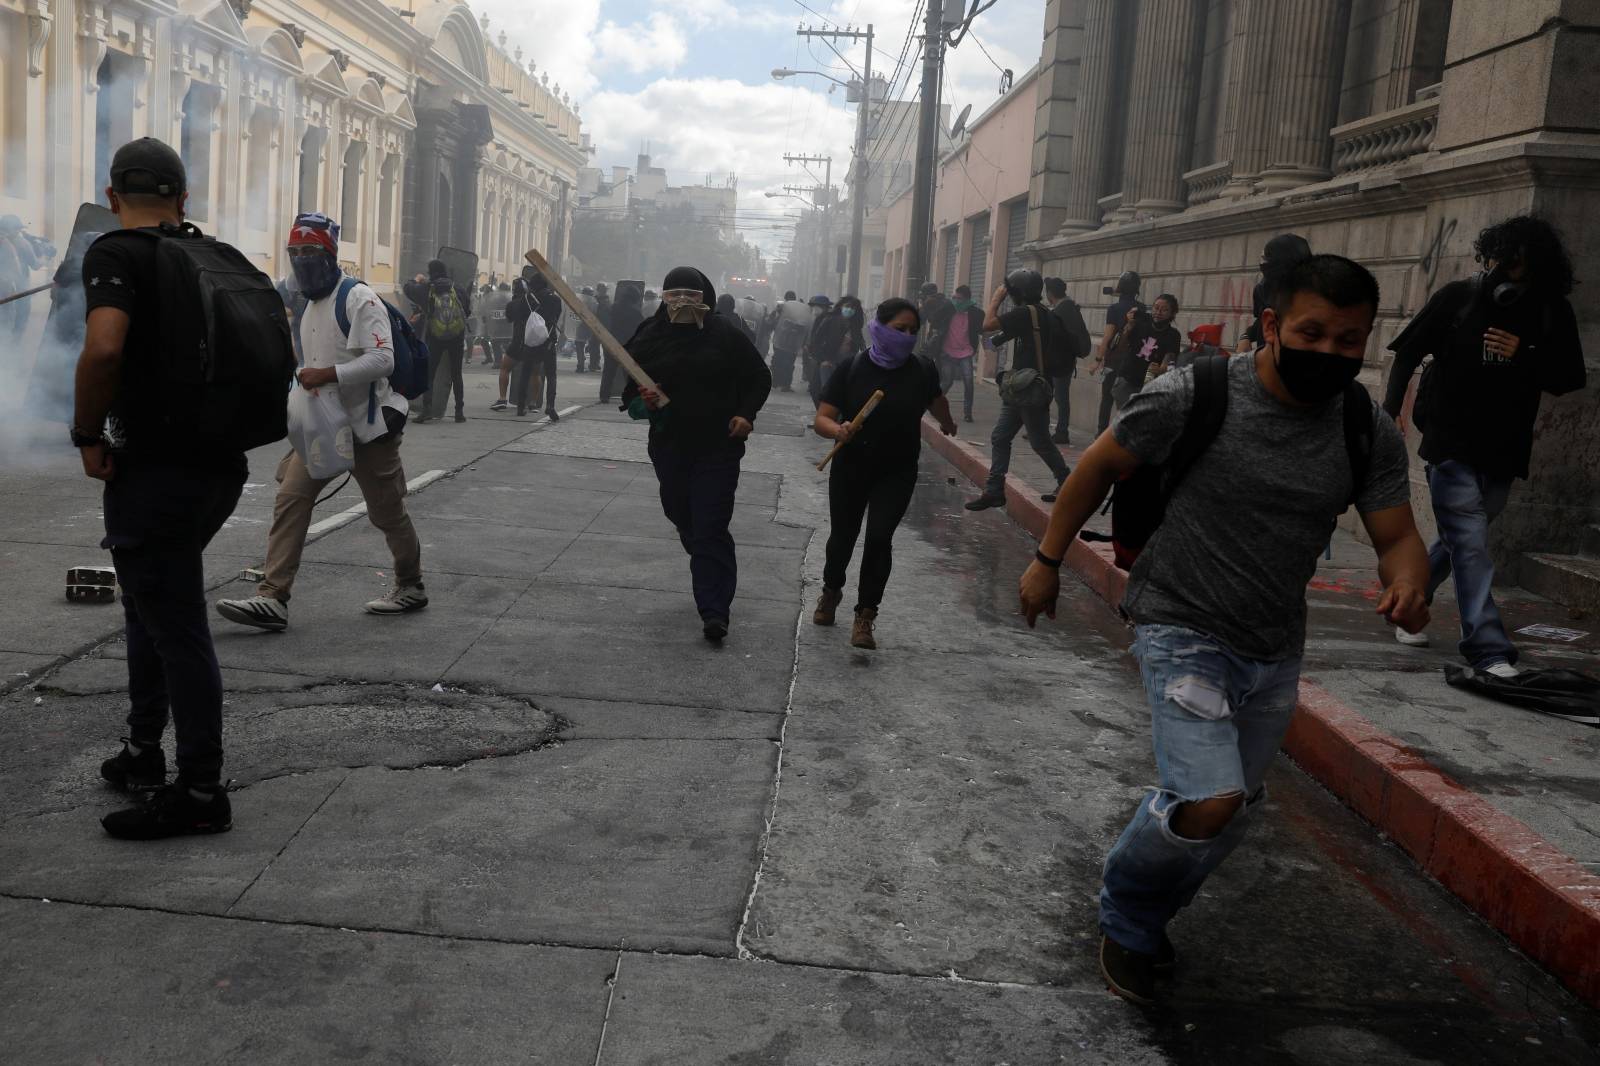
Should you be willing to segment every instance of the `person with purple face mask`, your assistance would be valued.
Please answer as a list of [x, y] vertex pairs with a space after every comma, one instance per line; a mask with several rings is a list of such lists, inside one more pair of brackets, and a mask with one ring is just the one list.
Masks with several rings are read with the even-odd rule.
[[[922, 319], [915, 305], [898, 297], [880, 304], [867, 330], [869, 346], [840, 363], [825, 386], [813, 425], [818, 436], [845, 444], [832, 464], [829, 483], [830, 536], [827, 542], [823, 589], [812, 621], [819, 626], [833, 626], [857, 539], [866, 523], [852, 646], [867, 650], [876, 649], [874, 626], [892, 566], [892, 539], [915, 490], [921, 445], [920, 425], [923, 412], [932, 412], [947, 436], [958, 432], [933, 361], [913, 353]], [[849, 422], [879, 390], [884, 396], [870, 417], [857, 428]]]

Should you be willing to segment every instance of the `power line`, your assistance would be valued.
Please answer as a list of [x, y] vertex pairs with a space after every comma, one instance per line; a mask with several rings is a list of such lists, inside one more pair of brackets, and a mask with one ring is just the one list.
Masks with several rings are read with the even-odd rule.
[[999, 72], [1003, 74], [1008, 73], [1008, 68], [1002, 67], [991, 55], [978, 37], [974, 34], [969, 33], [970, 37], [984, 55]]

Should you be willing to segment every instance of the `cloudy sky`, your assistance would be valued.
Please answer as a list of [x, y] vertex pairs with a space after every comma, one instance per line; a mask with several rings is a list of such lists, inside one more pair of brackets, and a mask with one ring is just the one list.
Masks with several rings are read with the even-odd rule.
[[[636, 0], [567, 0], [530, 7], [525, 0], [469, 0], [474, 11], [489, 14], [491, 38], [502, 31], [579, 103], [585, 130], [593, 136], [598, 166], [632, 165], [647, 141], [654, 164], [666, 167], [672, 184], [699, 184], [710, 174], [720, 183], [730, 172], [739, 176], [740, 206], [748, 227], [762, 225], [784, 210], [802, 210], [798, 201], [764, 198], [784, 185], [820, 183], [782, 160], [784, 153], [832, 155], [834, 183], [841, 183], [853, 142], [855, 109], [825, 79], [802, 76], [777, 84], [769, 73], [776, 67], [825, 71], [845, 81], [850, 69], [822, 41], [797, 38], [797, 25], [875, 25], [874, 73], [892, 74], [905, 51], [894, 98], [912, 100], [920, 84], [917, 41], [906, 39], [914, 14], [920, 33], [922, 8], [917, 0], [715, 0], [669, 7]], [[955, 112], [970, 103], [978, 113], [996, 98], [1001, 68], [1011, 68], [1019, 78], [1038, 58], [1043, 22], [1043, 0], [1001, 0], [977, 18], [972, 33], [947, 57], [944, 102]], [[779, 232], [748, 229], [745, 234], [772, 255], [782, 246]], [[860, 69], [864, 48], [838, 43], [846, 61]]]

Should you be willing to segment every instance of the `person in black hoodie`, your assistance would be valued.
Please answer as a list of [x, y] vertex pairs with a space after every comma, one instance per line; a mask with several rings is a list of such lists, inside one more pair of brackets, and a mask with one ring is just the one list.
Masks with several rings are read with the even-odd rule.
[[[518, 416], [525, 415], [531, 405], [536, 411], [539, 401], [538, 388], [531, 385], [541, 375], [546, 398], [545, 414], [553, 422], [560, 420], [556, 409], [557, 329], [562, 309], [561, 300], [543, 276], [530, 266], [525, 268], [521, 279], [526, 290], [506, 308], [507, 317], [512, 323], [513, 341], [512, 356], [519, 363], [512, 376], [512, 393]], [[542, 345], [530, 349], [523, 341], [525, 326], [530, 315], [536, 311], [543, 319], [549, 332], [549, 339]]]
[[[619, 283], [607, 326], [615, 339], [625, 345], [634, 335], [645, 321], [642, 306], [642, 290], [635, 284]], [[615, 389], [624, 385], [627, 376], [608, 352], [604, 358], [604, 365], [600, 387], [600, 403], [609, 403]]]
[[1251, 351], [1265, 345], [1261, 322], [1262, 313], [1269, 305], [1272, 288], [1297, 264], [1311, 257], [1312, 251], [1308, 241], [1299, 235], [1290, 233], [1273, 237], [1266, 243], [1260, 263], [1261, 279], [1254, 287], [1252, 299], [1253, 320], [1242, 336], [1241, 351]]
[[[1474, 250], [1484, 269], [1476, 277], [1444, 285], [1389, 346], [1396, 353], [1383, 407], [1399, 422], [1410, 379], [1426, 354], [1434, 358], [1418, 386], [1412, 417], [1423, 433], [1421, 448], [1439, 537], [1430, 549], [1429, 599], [1453, 573], [1462, 628], [1459, 652], [1475, 668], [1506, 678], [1515, 676], [1518, 653], [1509, 638], [1492, 595], [1494, 568], [1488, 545], [1488, 528], [1506, 505], [1513, 480], [1529, 476], [1534, 425], [1543, 393], [1561, 395], [1585, 387], [1586, 371], [1575, 315], [1568, 298], [1574, 283], [1572, 263], [1558, 233], [1543, 219], [1518, 215], [1482, 230]], [[1426, 645], [1426, 635], [1397, 632], [1397, 638], [1407, 645]]]
[[727, 635], [737, 580], [736, 549], [729, 530], [745, 444], [771, 388], [771, 375], [755, 346], [738, 327], [713, 310], [717, 295], [708, 277], [692, 267], [676, 267], [664, 279], [661, 307], [626, 344], [631, 355], [660, 387], [660, 391], [629, 382], [622, 395], [623, 405], [635, 419], [650, 419], [649, 453], [658, 478], [662, 507], [690, 558], [694, 594], [706, 639], [716, 644]]
[[845, 295], [834, 308], [821, 317], [814, 328], [811, 345], [812, 365], [809, 386], [814, 406], [820, 405], [822, 394], [836, 366], [848, 360], [866, 347], [865, 326], [861, 302], [855, 295]]

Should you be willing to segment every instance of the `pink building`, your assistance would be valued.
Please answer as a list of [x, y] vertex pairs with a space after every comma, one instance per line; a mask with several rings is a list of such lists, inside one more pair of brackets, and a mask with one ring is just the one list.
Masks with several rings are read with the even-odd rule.
[[[947, 295], [959, 284], [968, 284], [981, 305], [1007, 272], [1024, 265], [1020, 252], [1025, 238], [1038, 80], [1037, 66], [1019, 79], [1010, 92], [970, 122], [953, 148], [937, 164], [930, 277]], [[877, 299], [904, 292], [904, 262], [910, 232], [911, 194], [908, 188], [888, 209], [884, 282]], [[981, 368], [983, 376], [993, 376], [994, 353], [986, 351]]]

